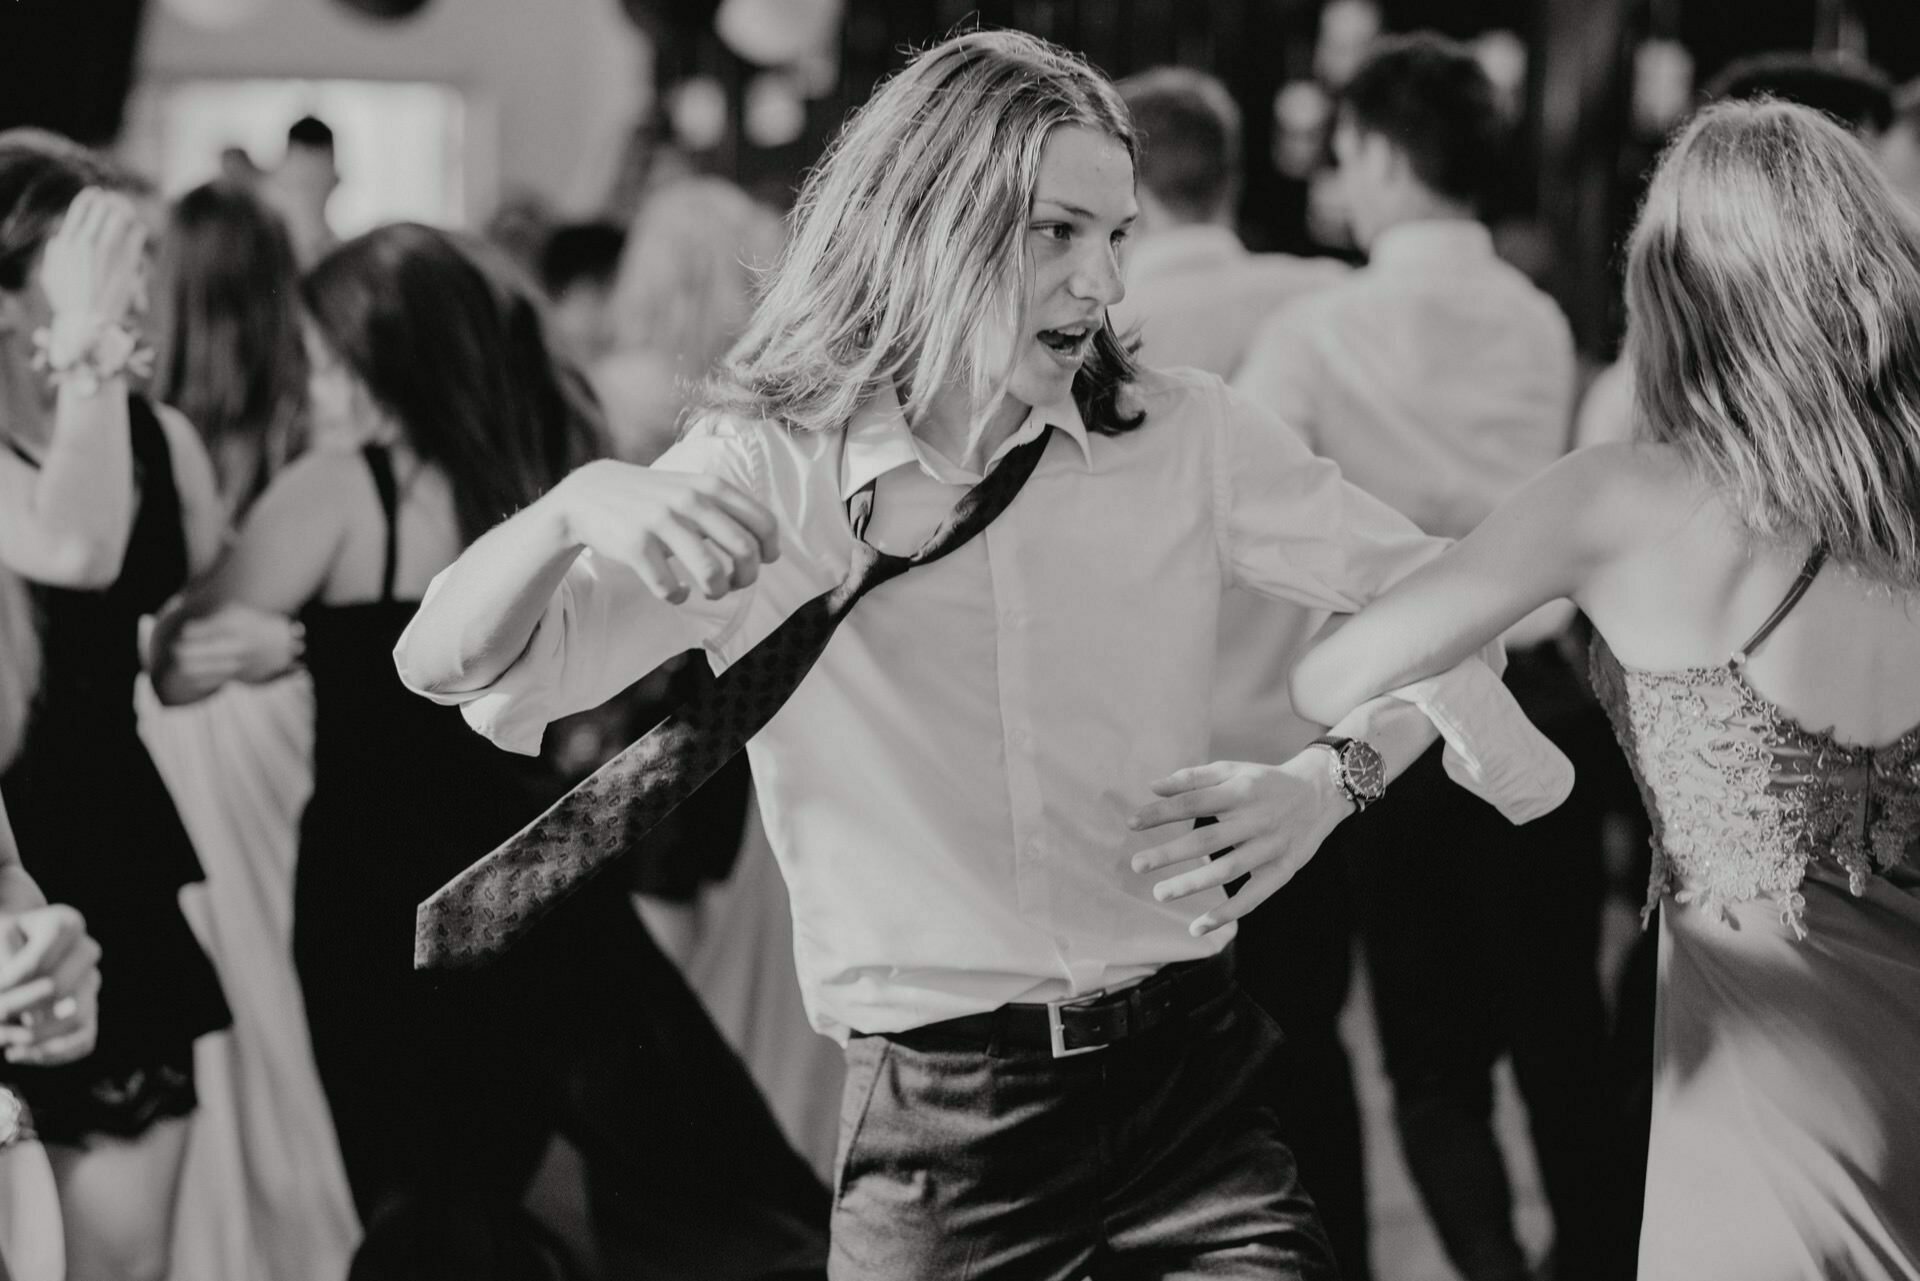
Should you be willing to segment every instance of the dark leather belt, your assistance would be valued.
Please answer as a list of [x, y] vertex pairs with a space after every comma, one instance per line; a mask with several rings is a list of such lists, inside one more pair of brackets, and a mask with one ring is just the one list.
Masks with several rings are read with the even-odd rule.
[[1102, 991], [1048, 1003], [1011, 1003], [990, 1011], [951, 1019], [902, 1032], [884, 1034], [888, 1039], [915, 1049], [966, 1049], [984, 1053], [993, 1047], [1049, 1051], [1055, 1059], [1092, 1052], [1126, 1041], [1199, 1007], [1231, 989], [1234, 969], [1232, 944], [1213, 957], [1168, 965], [1138, 983], [1115, 992]]

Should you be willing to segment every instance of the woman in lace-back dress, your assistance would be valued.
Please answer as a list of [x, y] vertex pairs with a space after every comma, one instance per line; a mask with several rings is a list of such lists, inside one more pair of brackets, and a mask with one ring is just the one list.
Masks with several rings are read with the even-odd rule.
[[1706, 110], [1668, 148], [1631, 241], [1627, 290], [1639, 440], [1577, 452], [1523, 491], [1445, 557], [1383, 598], [1304, 660], [1294, 674], [1295, 705], [1314, 719], [1336, 718], [1365, 697], [1442, 669], [1549, 598], [1572, 597], [1597, 626], [1594, 677], [1655, 820], [1656, 857], [1648, 907], [1661, 929], [1654, 1114], [1639, 1261], [1645, 1281], [1785, 1281], [1789, 1278], [1920, 1279], [1920, 231], [1858, 144], [1823, 117], [1782, 103], [1731, 104]]

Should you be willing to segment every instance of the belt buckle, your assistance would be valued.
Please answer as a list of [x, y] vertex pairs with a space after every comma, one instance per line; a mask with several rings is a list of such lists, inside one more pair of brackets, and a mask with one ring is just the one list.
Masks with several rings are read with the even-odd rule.
[[1107, 995], [1107, 989], [1103, 988], [1077, 997], [1054, 1000], [1046, 1003], [1050, 1049], [1052, 1058], [1057, 1059], [1082, 1055], [1103, 1050], [1109, 1046], [1098, 1044], [1069, 1049], [1065, 1044], [1061, 1013], [1064, 1009], [1093, 1003]]

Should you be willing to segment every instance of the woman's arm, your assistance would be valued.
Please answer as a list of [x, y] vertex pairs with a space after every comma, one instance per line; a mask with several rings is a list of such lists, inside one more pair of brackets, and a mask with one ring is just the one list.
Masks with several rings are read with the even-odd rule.
[[74, 588], [100, 588], [113, 583], [119, 573], [131, 527], [134, 499], [126, 384], [118, 378], [107, 381], [90, 396], [69, 385], [59, 393], [50, 447], [37, 469], [7, 450], [0, 450], [0, 560], [21, 576], [35, 582]]
[[1648, 462], [1631, 444], [1583, 450], [1558, 462], [1499, 507], [1471, 534], [1428, 565], [1405, 578], [1312, 649], [1295, 667], [1289, 687], [1296, 710], [1308, 720], [1332, 724], [1373, 697], [1451, 669], [1543, 604], [1563, 597], [1579, 602], [1588, 582], [1630, 543], [1635, 489], [1650, 479]]
[[[133, 473], [124, 370], [120, 366], [90, 387], [74, 377], [60, 380], [50, 445], [37, 469], [0, 449], [0, 560], [28, 579], [61, 586], [91, 588], [109, 585], [119, 574], [134, 513]], [[52, 348], [82, 355], [125, 318], [139, 284], [145, 230], [133, 203], [123, 196], [90, 189], [77, 196], [59, 228], [46, 245], [38, 279], [53, 310]]]
[[157, 622], [148, 649], [151, 678], [162, 703], [177, 704], [203, 699], [231, 680], [264, 680], [285, 670], [300, 654], [298, 629], [291, 617], [321, 593], [344, 542], [351, 486], [365, 483], [358, 456], [320, 451], [307, 455], [282, 472], [255, 505], [242, 531], [212, 573], [168, 607]]

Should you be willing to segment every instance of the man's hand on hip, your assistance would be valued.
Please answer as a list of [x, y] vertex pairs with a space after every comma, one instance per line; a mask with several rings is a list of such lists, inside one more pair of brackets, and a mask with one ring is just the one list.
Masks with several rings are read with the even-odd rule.
[[1218, 822], [1193, 829], [1135, 855], [1131, 864], [1137, 873], [1171, 867], [1220, 854], [1209, 863], [1157, 882], [1153, 893], [1159, 901], [1172, 901], [1246, 877], [1250, 879], [1231, 898], [1194, 920], [1189, 930], [1198, 937], [1250, 912], [1292, 878], [1354, 807], [1334, 783], [1326, 752], [1310, 748], [1277, 767], [1243, 762], [1218, 762], [1179, 771], [1152, 785], [1158, 799], [1139, 809], [1128, 824], [1132, 830], [1148, 830], [1211, 815]]

